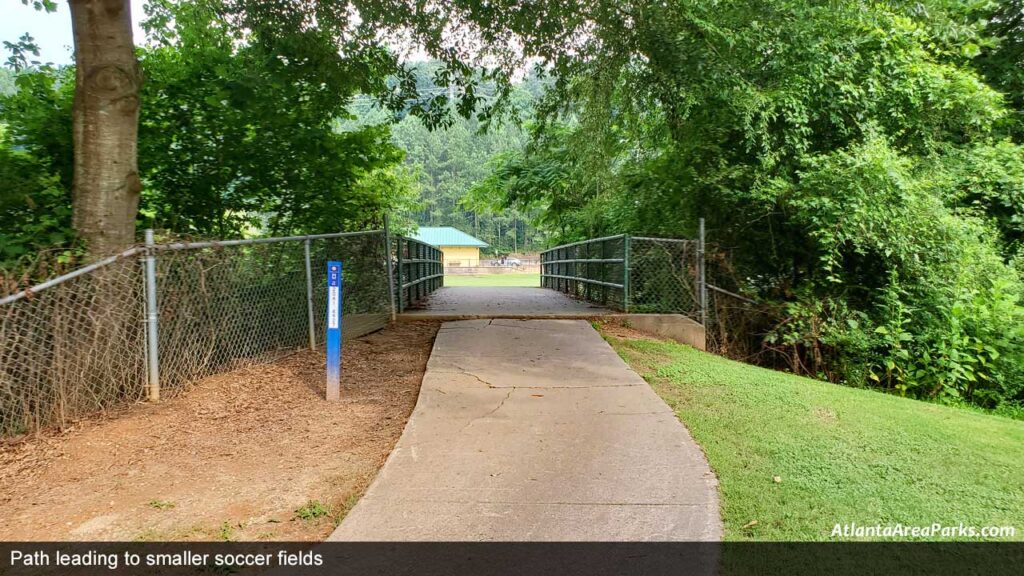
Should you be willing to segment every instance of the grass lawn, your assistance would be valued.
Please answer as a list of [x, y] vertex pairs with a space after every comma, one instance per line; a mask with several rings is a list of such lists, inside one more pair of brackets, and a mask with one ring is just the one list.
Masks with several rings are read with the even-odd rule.
[[676, 413], [702, 447], [718, 477], [726, 540], [830, 540], [835, 524], [929, 526], [936, 522], [948, 526], [1015, 526], [1014, 540], [1024, 540], [1024, 422], [1016, 420], [826, 383], [738, 363], [674, 343], [618, 336], [610, 327], [603, 334], [624, 360], [644, 377]]
[[449, 274], [444, 277], [444, 286], [513, 287], [539, 287], [540, 283], [539, 273], [506, 273], [504, 274], [485, 274], [475, 275]]

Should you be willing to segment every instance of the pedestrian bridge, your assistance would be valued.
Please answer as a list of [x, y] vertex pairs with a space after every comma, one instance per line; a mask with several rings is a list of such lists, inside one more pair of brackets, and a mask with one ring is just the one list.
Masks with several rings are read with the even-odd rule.
[[613, 312], [609, 307], [572, 298], [562, 292], [540, 287], [484, 287], [457, 286], [438, 288], [402, 313], [401, 320], [427, 319], [444, 320], [457, 320], [487, 318], [534, 318], [567, 319], [588, 318]]
[[477, 286], [446, 286], [440, 250], [408, 238], [400, 238], [398, 257], [398, 319], [403, 321], [432, 320], [452, 321], [482, 319], [585, 319], [620, 316], [637, 328], [662, 335], [702, 349], [706, 346], [706, 317], [707, 287], [704, 282], [703, 241], [637, 237], [618, 235], [558, 246], [542, 253], [538, 287]]
[[639, 237], [622, 234], [561, 245], [541, 253], [539, 285], [535, 287], [446, 286], [440, 249], [409, 238], [399, 237], [397, 256], [397, 311], [403, 319], [428, 318], [452, 320], [483, 318], [585, 318], [612, 313], [682, 314], [703, 325], [707, 309], [707, 288], [704, 279], [703, 236], [697, 240]]

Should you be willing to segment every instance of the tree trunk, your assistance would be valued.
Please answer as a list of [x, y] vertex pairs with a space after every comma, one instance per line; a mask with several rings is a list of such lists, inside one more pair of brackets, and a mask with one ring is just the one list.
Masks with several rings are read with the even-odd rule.
[[74, 174], [73, 179], [73, 225], [93, 256], [101, 256], [121, 249], [135, 242], [135, 222], [141, 187], [137, 169], [137, 139], [142, 75], [134, 51], [129, 0], [69, 0], [75, 45], [76, 79], [73, 109]]

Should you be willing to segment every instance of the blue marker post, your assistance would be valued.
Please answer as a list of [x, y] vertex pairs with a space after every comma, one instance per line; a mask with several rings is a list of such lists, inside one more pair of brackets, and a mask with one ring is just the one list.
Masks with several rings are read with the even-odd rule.
[[341, 332], [342, 324], [342, 263], [338, 261], [327, 261], [327, 288], [328, 292], [327, 305], [326, 344], [326, 400], [331, 401], [340, 400], [341, 354], [342, 342]]

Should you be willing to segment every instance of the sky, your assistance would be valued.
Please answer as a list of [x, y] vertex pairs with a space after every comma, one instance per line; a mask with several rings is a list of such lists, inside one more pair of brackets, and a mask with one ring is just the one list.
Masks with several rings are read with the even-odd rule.
[[[48, 13], [34, 10], [31, 6], [22, 5], [21, 0], [0, 0], [0, 41], [14, 42], [27, 31], [40, 47], [40, 60], [57, 64], [70, 64], [72, 60], [72, 50], [73, 40], [69, 8], [66, 1], [58, 1], [56, 13]], [[136, 45], [144, 37], [139, 23], [144, 14], [142, 10], [143, 0], [131, 0], [132, 17]], [[6, 60], [10, 53], [0, 45], [0, 61]]]
[[[2, 41], [15, 42], [26, 32], [31, 35], [40, 48], [40, 62], [64, 65], [73, 63], [73, 38], [70, 15], [67, 0], [57, 0], [57, 11], [53, 13], [37, 11], [30, 6], [23, 5], [21, 0], [0, 0], [0, 62], [5, 61], [11, 54], [2, 46]], [[144, 43], [145, 35], [139, 24], [144, 17], [143, 6], [146, 0], [130, 0], [134, 43], [138, 46]], [[411, 48], [404, 46], [392, 45], [399, 53], [402, 60], [411, 62], [428, 60], [428, 54], [420, 47]], [[521, 76], [529, 67], [527, 61], [516, 76]]]

